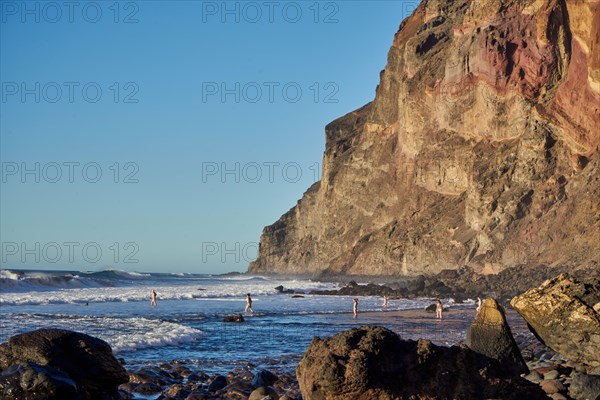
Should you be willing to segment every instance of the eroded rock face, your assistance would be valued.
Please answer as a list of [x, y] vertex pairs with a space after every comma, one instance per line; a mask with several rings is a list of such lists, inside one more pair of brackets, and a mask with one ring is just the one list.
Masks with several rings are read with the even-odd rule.
[[527, 373], [528, 369], [526, 364], [515, 341], [502, 308], [494, 299], [488, 297], [482, 304], [476, 315], [475, 320], [467, 332], [467, 346], [478, 353], [497, 360], [503, 364], [506, 368], [511, 368], [516, 374]]
[[128, 374], [120, 363], [114, 358], [111, 347], [102, 340], [84, 334], [66, 330], [52, 329], [41, 329], [11, 337], [6, 343], [0, 344], [0, 370], [4, 370], [16, 364], [25, 364], [29, 362], [61, 372], [74, 381], [77, 387], [77, 398], [83, 400], [110, 400], [120, 398], [117, 392], [117, 386], [129, 380]]
[[373, 102], [327, 125], [322, 180], [309, 188], [297, 205], [262, 232], [258, 259], [250, 265], [250, 272], [380, 275], [434, 274], [445, 268], [456, 269], [467, 264], [479, 273], [496, 273], [512, 265], [562, 265], [585, 268], [599, 265], [597, 245], [600, 240], [600, 132], [600, 3], [571, 0], [431, 0], [423, 1], [397, 31]]
[[523, 317], [528, 323], [532, 330], [545, 344], [569, 359], [593, 367], [600, 367], [600, 281], [584, 282], [577, 281], [565, 274], [544, 282], [539, 288], [532, 289], [512, 299], [511, 304]]
[[296, 371], [300, 389], [304, 400], [370, 400], [402, 398], [412, 398], [424, 400], [492, 398], [513, 399], [544, 399], [545, 395], [538, 386], [519, 377], [497, 361], [481, 355], [464, 346], [438, 347], [426, 340], [412, 341], [403, 341], [393, 332], [381, 327], [364, 327], [350, 330], [324, 340], [315, 338], [307, 350]]

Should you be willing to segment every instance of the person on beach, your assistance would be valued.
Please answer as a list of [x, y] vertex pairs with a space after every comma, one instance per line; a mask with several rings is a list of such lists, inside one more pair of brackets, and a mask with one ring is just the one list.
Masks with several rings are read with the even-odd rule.
[[436, 319], [442, 319], [443, 306], [441, 300], [439, 299], [437, 299], [436, 308]]
[[252, 300], [249, 292], [247, 295], [246, 302], [246, 304], [245, 311], [243, 312], [247, 313], [249, 309], [251, 313], [254, 313], [254, 311], [252, 307]]
[[480, 297], [477, 297], [478, 303], [478, 305], [476, 311], [478, 312], [480, 310], [482, 303], [482, 301]]
[[156, 299], [157, 295], [154, 289], [154, 287], [151, 292], [151, 307], [156, 307]]
[[384, 295], [383, 298], [383, 302], [382, 307], [387, 307], [388, 305], [388, 299], [387, 295]]
[[353, 313], [355, 319], [357, 317], [358, 309], [358, 298], [354, 298], [353, 301]]

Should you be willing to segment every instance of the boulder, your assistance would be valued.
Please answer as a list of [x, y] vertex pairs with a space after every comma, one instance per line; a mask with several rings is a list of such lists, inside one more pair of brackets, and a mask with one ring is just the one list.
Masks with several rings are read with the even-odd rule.
[[134, 392], [139, 393], [143, 395], [150, 395], [161, 392], [164, 388], [154, 383], [149, 382], [145, 383], [142, 383], [135, 387]]
[[513, 399], [546, 399], [545, 395], [538, 386], [505, 369], [498, 361], [475, 352], [465, 346], [439, 347], [426, 340], [412, 341], [401, 340], [394, 332], [384, 328], [371, 326], [349, 330], [327, 339], [314, 338], [296, 370], [299, 386], [304, 400], [371, 400], [401, 398], [426, 400], [492, 398]]
[[600, 396], [600, 376], [596, 375], [588, 375], [581, 373], [575, 373], [569, 387], [569, 396], [576, 400], [597, 400]]
[[264, 386], [271, 386], [279, 379], [276, 375], [271, 372], [267, 370], [260, 370], [254, 377], [252, 382], [252, 386], [256, 388]]
[[290, 294], [294, 293], [294, 290], [290, 289], [286, 289], [283, 285], [278, 285], [280, 286], [275, 287], [275, 290], [279, 292], [279, 293]]
[[250, 395], [248, 399], [249, 400], [277, 400], [279, 399], [279, 395], [277, 393], [273, 388], [269, 387], [259, 387], [253, 391]]
[[548, 346], [570, 360], [593, 367], [600, 367], [600, 281], [596, 280], [587, 282], [578, 281], [566, 274], [562, 274], [554, 278], [546, 281], [539, 287], [528, 291], [512, 299], [511, 304], [526, 321], [534, 334]]
[[493, 298], [485, 299], [476, 315], [473, 323], [469, 328], [467, 332], [467, 346], [478, 353], [497, 360], [507, 368], [509, 368], [517, 374], [528, 373], [528, 368], [515, 341], [502, 308]]
[[231, 314], [233, 315], [228, 315], [224, 317], [223, 321], [226, 322], [245, 322], [245, 320], [242, 314]]
[[548, 395], [558, 393], [565, 390], [565, 388], [563, 384], [558, 380], [544, 380], [540, 382], [540, 386], [545, 393], [550, 394]]
[[57, 400], [71, 399], [77, 397], [77, 388], [75, 382], [65, 373], [52, 367], [42, 366], [32, 362], [27, 362], [20, 364], [15, 364], [4, 370], [0, 375], [0, 397], [5, 400], [32, 400], [36, 399]]
[[67, 330], [53, 329], [41, 329], [11, 337], [6, 343], [0, 344], [0, 370], [4, 370], [14, 364], [26, 363], [30, 361], [36, 364], [53, 368], [64, 373], [75, 382], [78, 389], [78, 398], [94, 400], [118, 398], [117, 388], [120, 384], [128, 381], [128, 374], [120, 363], [113, 355], [112, 350], [108, 344], [102, 340], [88, 335]]
[[222, 389], [228, 385], [226, 377], [221, 375], [217, 375], [209, 384], [207, 390], [210, 392], [215, 392]]

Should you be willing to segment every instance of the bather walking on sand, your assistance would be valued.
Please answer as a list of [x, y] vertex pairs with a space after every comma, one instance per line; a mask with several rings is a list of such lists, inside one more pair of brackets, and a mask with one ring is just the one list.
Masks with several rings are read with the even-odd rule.
[[151, 292], [151, 307], [155, 307], [157, 306], [156, 299], [157, 295], [154, 289], [154, 287]]
[[443, 306], [441, 301], [442, 300], [438, 299], [436, 305], [436, 319], [442, 319]]
[[249, 309], [251, 313], [254, 313], [254, 311], [252, 307], [252, 300], [249, 292], [247, 295], [246, 302], [246, 306], [244, 311], [245, 313], [248, 312]]
[[354, 298], [353, 301], [353, 313], [355, 319], [357, 317], [358, 309], [358, 298]]
[[388, 305], [388, 299], [387, 295], [384, 295], [383, 298], [383, 302], [382, 307], [386, 308]]

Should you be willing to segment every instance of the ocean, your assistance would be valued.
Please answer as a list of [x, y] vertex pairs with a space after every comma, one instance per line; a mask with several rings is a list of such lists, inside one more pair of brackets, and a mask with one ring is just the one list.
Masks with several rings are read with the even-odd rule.
[[[0, 342], [5, 342], [10, 336], [40, 328], [61, 328], [81, 332], [101, 338], [110, 344], [116, 356], [124, 360], [128, 368], [179, 360], [198, 366], [208, 373], [225, 373], [235, 368], [247, 365], [293, 371], [314, 336], [326, 337], [357, 326], [378, 325], [391, 329], [406, 339], [427, 338], [438, 344], [447, 345], [464, 342], [466, 329], [473, 320], [475, 301], [456, 304], [451, 298], [442, 300], [450, 309], [443, 321], [436, 321], [433, 315], [424, 313], [423, 309], [432, 303], [432, 299], [390, 299], [387, 308], [383, 308], [381, 297], [360, 297], [358, 318], [352, 318], [352, 296], [308, 295], [311, 290], [336, 289], [338, 284], [306, 280], [280, 279], [262, 276], [141, 273], [112, 270], [98, 272], [1, 270], [0, 275]], [[223, 316], [244, 311], [246, 293], [251, 293], [255, 314], [244, 314], [246, 323], [224, 323]], [[280, 285], [304, 294], [300, 299], [278, 292], [275, 288]], [[404, 318], [398, 315], [398, 310], [420, 310], [416, 318]], [[150, 294], [153, 287], [157, 293], [157, 307], [150, 307]], [[460, 309], [473, 312], [451, 312]]]

